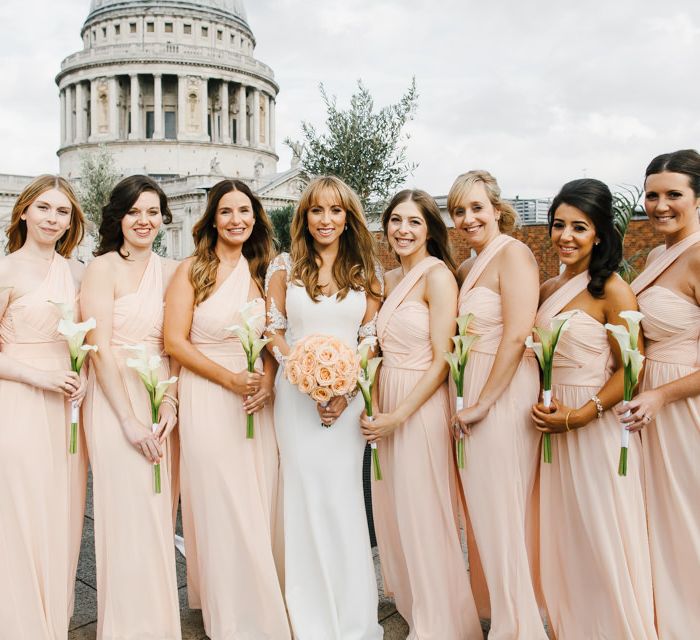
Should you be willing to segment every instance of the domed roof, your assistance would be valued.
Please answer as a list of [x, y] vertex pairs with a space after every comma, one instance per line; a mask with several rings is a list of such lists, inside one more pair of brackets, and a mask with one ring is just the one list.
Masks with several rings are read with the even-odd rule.
[[117, 9], [156, 7], [162, 7], [170, 5], [189, 5], [195, 9], [209, 9], [236, 17], [240, 20], [247, 22], [246, 12], [242, 0], [164, 0], [91, 0], [88, 20], [94, 13]]

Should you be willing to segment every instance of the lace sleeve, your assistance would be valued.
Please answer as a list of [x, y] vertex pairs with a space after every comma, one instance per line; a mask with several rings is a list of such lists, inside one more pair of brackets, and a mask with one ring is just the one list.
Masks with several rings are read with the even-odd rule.
[[369, 321], [364, 323], [359, 327], [358, 334], [359, 339], [361, 340], [364, 338], [377, 335], [377, 319], [378, 315], [376, 312]]
[[[265, 296], [267, 301], [266, 322], [265, 332], [269, 335], [278, 332], [284, 333], [287, 328], [287, 320], [285, 312], [285, 286], [289, 281], [289, 275], [291, 271], [291, 260], [288, 253], [284, 253], [277, 256], [269, 266], [266, 274], [265, 283]], [[273, 284], [273, 279], [274, 273], [285, 271], [285, 278], [278, 277]]]
[[289, 282], [291, 271], [291, 258], [289, 253], [282, 253], [277, 256], [270, 264], [267, 270], [264, 285], [264, 295], [267, 297], [271, 280], [274, 273], [285, 270], [286, 274], [286, 282]]

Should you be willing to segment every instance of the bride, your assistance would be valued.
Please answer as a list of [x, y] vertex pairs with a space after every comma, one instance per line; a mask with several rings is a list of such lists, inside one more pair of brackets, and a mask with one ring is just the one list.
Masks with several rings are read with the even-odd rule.
[[[285, 379], [281, 366], [276, 385], [275, 425], [280, 453], [284, 503], [285, 595], [296, 640], [378, 640], [384, 635], [377, 621], [377, 591], [365, 512], [362, 484], [362, 461], [365, 444], [358, 424], [363, 405], [360, 397], [337, 397], [323, 407], [301, 393]], [[380, 280], [375, 275], [376, 255], [373, 240], [366, 225], [358, 196], [337, 177], [320, 177], [311, 182], [302, 195], [291, 224], [291, 253], [278, 256], [268, 270], [266, 287], [269, 347], [281, 363], [295, 342], [311, 334], [330, 334], [355, 348], [359, 337], [375, 334], [375, 318], [380, 302]]]

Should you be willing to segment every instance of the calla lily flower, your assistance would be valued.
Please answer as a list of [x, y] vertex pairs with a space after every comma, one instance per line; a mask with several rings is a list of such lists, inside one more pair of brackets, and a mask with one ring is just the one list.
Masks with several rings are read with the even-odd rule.
[[630, 345], [632, 349], [638, 349], [638, 340], [640, 328], [640, 324], [644, 316], [641, 312], [630, 310], [620, 312], [619, 316], [626, 321], [629, 329], [630, 339]]
[[368, 358], [370, 349], [374, 349], [378, 341], [375, 336], [367, 336], [358, 344], [358, 353], [360, 357], [360, 366], [363, 370], [367, 367], [368, 363]]
[[632, 348], [631, 343], [631, 336], [629, 331], [624, 326], [615, 324], [607, 323], [605, 327], [617, 341], [624, 359], [624, 352], [628, 351]]
[[74, 305], [70, 303], [57, 302], [49, 300], [50, 303], [57, 307], [60, 313], [62, 318], [68, 321], [73, 321], [75, 316], [74, 309]]
[[85, 339], [87, 333], [96, 327], [96, 322], [94, 318], [90, 318], [83, 322], [77, 323], [62, 317], [58, 324], [57, 331], [67, 339], [70, 353], [72, 358], [77, 358], [81, 347]]
[[542, 369], [545, 365], [543, 346], [541, 342], [535, 342], [531, 336], [526, 337], [525, 346], [531, 349], [535, 354]]
[[468, 327], [471, 322], [475, 317], [473, 313], [469, 313], [462, 316], [457, 317], [458, 332], [460, 336], [466, 335]]

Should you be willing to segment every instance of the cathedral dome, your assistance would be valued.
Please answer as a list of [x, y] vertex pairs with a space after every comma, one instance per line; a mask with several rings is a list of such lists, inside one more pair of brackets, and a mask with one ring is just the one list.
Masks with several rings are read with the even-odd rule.
[[111, 11], [127, 9], [136, 9], [163, 8], [169, 5], [202, 10], [209, 10], [229, 17], [233, 17], [247, 23], [247, 19], [243, 0], [91, 0], [88, 21], [96, 15]]

